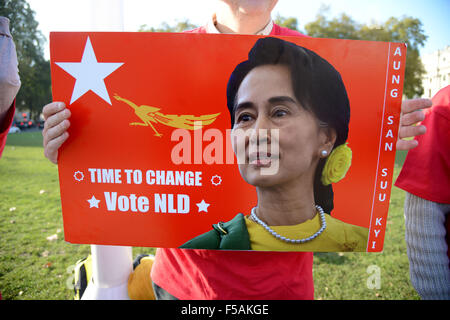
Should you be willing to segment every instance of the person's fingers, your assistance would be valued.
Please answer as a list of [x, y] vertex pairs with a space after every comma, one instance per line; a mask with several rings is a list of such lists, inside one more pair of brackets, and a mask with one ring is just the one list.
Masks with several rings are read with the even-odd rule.
[[418, 146], [418, 144], [417, 140], [406, 140], [398, 139], [396, 145], [396, 150], [402, 150], [407, 151], [412, 149]]
[[64, 109], [48, 117], [44, 124], [44, 128], [50, 129], [50, 128], [60, 124], [63, 121], [71, 117], [71, 113], [69, 109]]
[[412, 149], [418, 146], [418, 141], [414, 139], [406, 140], [402, 140], [405, 138], [418, 136], [426, 133], [426, 127], [422, 125], [413, 125], [424, 120], [425, 116], [424, 112], [420, 110], [423, 109], [428, 108], [432, 106], [432, 101], [429, 99], [414, 99], [406, 100], [402, 101], [401, 112], [400, 126], [396, 148], [398, 150], [403, 150], [407, 151]]
[[417, 123], [424, 120], [425, 116], [424, 112], [420, 110], [418, 110], [416, 111], [405, 114], [404, 113], [401, 117], [401, 121], [400, 125], [403, 126], [409, 126]]
[[414, 137], [420, 135], [422, 135], [426, 133], [426, 127], [422, 125], [418, 125], [420, 126], [404, 126], [400, 127], [398, 138], [401, 139], [409, 137]]
[[65, 108], [65, 104], [62, 102], [53, 102], [44, 106], [44, 107], [42, 112], [44, 117], [44, 120], [46, 120], [51, 116], [56, 113], [59, 112]]
[[405, 114], [408, 113], [421, 109], [424, 109], [432, 106], [432, 101], [429, 99], [418, 98], [420, 99], [415, 99], [403, 100], [402, 103], [401, 108], [401, 112]]
[[42, 132], [43, 137], [44, 155], [53, 163], [57, 164], [58, 150], [63, 143], [67, 140], [68, 136], [67, 130], [70, 125], [69, 118], [71, 114], [70, 110], [66, 108], [64, 103], [60, 102], [52, 102], [44, 107], [43, 111], [44, 119], [45, 119], [44, 128]]
[[47, 129], [45, 133], [43, 136], [44, 142], [43, 140], [44, 148], [48, 143], [48, 142], [60, 136], [66, 132], [70, 125], [70, 121], [66, 119], [61, 122], [57, 125]]
[[[44, 127], [42, 133], [44, 139], [43, 142], [44, 147], [46, 146], [47, 142], [51, 139], [56, 137], [55, 132], [56, 131], [56, 133], [60, 132], [60, 129], [67, 129], [68, 127], [68, 120], [66, 119], [70, 118], [70, 114], [71, 116], [70, 110], [66, 109], [63, 109], [63, 110], [59, 112], [48, 117], [46, 121], [44, 123]], [[49, 137], [48, 134], [49, 130], [53, 128], [56, 128], [56, 130], [53, 130], [53, 134]]]
[[58, 152], [58, 151], [61, 146], [67, 139], [69, 135], [66, 130], [66, 132], [56, 138], [49, 141], [44, 149], [44, 154], [49, 160], [55, 164], [57, 164]]

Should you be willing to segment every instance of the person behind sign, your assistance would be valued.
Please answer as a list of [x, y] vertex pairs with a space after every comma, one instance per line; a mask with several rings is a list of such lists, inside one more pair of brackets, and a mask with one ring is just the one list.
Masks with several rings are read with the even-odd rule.
[[[9, 19], [0, 15], [0, 159], [6, 144], [7, 136], [12, 125], [15, 111], [15, 98], [20, 88], [21, 84], [19, 74], [17, 56], [15, 47], [9, 28]], [[0, 301], [1, 299], [1, 290], [0, 292]]]
[[410, 265], [410, 276], [412, 284], [423, 299], [437, 299], [450, 300], [450, 294], [449, 241], [450, 217], [450, 85], [439, 91], [433, 98], [433, 106], [425, 111], [426, 116], [422, 124], [426, 125], [428, 130], [427, 134], [416, 138], [419, 143], [418, 147], [408, 152], [401, 171], [396, 181], [395, 185], [406, 192], [404, 211], [405, 221], [405, 237]]
[[[331, 182], [336, 183], [344, 177], [351, 164], [351, 150], [347, 145], [350, 115], [350, 107], [346, 89], [339, 73], [333, 66], [314, 52], [290, 42], [268, 36], [258, 40], [249, 53], [248, 59], [237, 66], [229, 79], [227, 90], [227, 102], [233, 128], [232, 132], [254, 130], [255, 136], [246, 138], [232, 144], [236, 154], [240, 143], [245, 143], [245, 161], [238, 161], [241, 175], [246, 182], [256, 187], [258, 203], [249, 216], [237, 215], [231, 222], [214, 224], [214, 229], [187, 242], [181, 248], [214, 249], [229, 249], [279, 251], [365, 251], [369, 229], [342, 222], [325, 213], [330, 213], [333, 208], [333, 193]], [[263, 174], [262, 169], [269, 169], [277, 162], [276, 170]], [[264, 134], [273, 129], [278, 130], [278, 134]], [[272, 154], [273, 144], [277, 144], [276, 153]]]
[[8, 133], [13, 121], [15, 110], [15, 98], [21, 85], [19, 74], [17, 56], [15, 47], [9, 28], [9, 19], [0, 15], [0, 158], [6, 143]]

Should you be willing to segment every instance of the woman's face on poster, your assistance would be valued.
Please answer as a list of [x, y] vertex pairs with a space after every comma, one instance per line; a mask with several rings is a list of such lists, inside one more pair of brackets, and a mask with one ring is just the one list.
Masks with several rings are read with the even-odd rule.
[[327, 143], [328, 139], [325, 129], [321, 128], [316, 117], [298, 102], [293, 91], [290, 72], [286, 66], [278, 65], [262, 65], [251, 70], [242, 82], [237, 93], [234, 112], [235, 120], [231, 135], [241, 132], [249, 133], [242, 139], [232, 139], [234, 151], [238, 158], [240, 174], [246, 182], [257, 187], [274, 187], [300, 180], [313, 184], [315, 170], [322, 150], [331, 151], [332, 145]]

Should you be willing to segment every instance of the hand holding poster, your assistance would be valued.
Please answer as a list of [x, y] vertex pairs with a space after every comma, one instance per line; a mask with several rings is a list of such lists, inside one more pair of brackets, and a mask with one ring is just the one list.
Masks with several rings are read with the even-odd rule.
[[60, 150], [59, 167], [62, 205], [66, 240], [73, 243], [247, 250], [314, 251], [382, 251], [388, 209], [400, 109], [406, 48], [404, 44], [360, 41], [282, 37], [188, 34], [126, 33], [51, 33], [52, 80], [54, 100], [67, 102], [72, 113], [69, 139]]

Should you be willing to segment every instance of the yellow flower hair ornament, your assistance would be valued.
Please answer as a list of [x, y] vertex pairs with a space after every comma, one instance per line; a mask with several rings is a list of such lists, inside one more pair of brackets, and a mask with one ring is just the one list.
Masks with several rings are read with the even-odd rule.
[[347, 142], [335, 148], [331, 153], [326, 161], [324, 168], [323, 168], [321, 180], [324, 185], [328, 185], [332, 183], [336, 183], [344, 178], [349, 169], [351, 165], [352, 155], [352, 150], [347, 146]]

